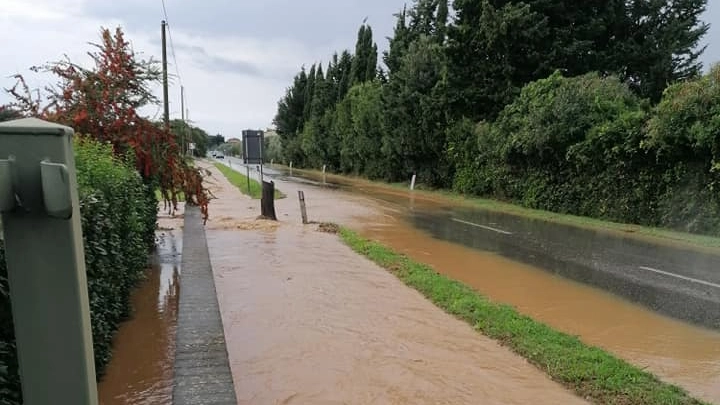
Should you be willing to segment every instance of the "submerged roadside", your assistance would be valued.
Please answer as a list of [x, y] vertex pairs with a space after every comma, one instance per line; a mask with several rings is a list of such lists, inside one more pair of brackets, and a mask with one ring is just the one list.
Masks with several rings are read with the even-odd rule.
[[[688, 233], [667, 229], [622, 223], [528, 208], [505, 202], [478, 197], [459, 194], [448, 190], [425, 190], [416, 188], [412, 193], [415, 199], [424, 199], [440, 203], [445, 202], [464, 205], [470, 208], [478, 208], [489, 211], [497, 212], [566, 225], [606, 232], [625, 237], [630, 236], [661, 245], [668, 245], [693, 249], [711, 253], [720, 254], [720, 237]], [[375, 181], [360, 177], [323, 173], [317, 170], [301, 169], [292, 168], [292, 171], [316, 179], [324, 179], [328, 182], [344, 185], [365, 185], [384, 189], [388, 192], [408, 193], [409, 184], [404, 183], [388, 183], [380, 181]], [[279, 165], [274, 166], [288, 169]]]
[[587, 345], [577, 338], [561, 332], [521, 314], [509, 306], [491, 302], [466, 285], [438, 273], [429, 266], [416, 262], [378, 243], [367, 240], [347, 228], [342, 228], [340, 238], [351, 248], [392, 273], [407, 285], [417, 290], [433, 303], [447, 312], [468, 323], [483, 334], [498, 341], [526, 359], [557, 381], [571, 389], [580, 396], [596, 403], [635, 404], [706, 404], [692, 397], [679, 387], [662, 382], [656, 377], [600, 349]]
[[[476, 333], [469, 326], [447, 314], [378, 266], [356, 254], [336, 237], [300, 223], [296, 201], [285, 199], [277, 201], [279, 222], [257, 219], [257, 201], [242, 195], [215, 167], [209, 167], [214, 181], [210, 186], [217, 199], [207, 226], [207, 240], [238, 404], [307, 403], [405, 403], [426, 404], [447, 403], [468, 404], [481, 402], [491, 404], [577, 404], [588, 403], [498, 343]], [[308, 189], [308, 211], [313, 219], [349, 223], [369, 222], [381, 214], [360, 199], [340, 198], [334, 191]], [[281, 183], [284, 193], [293, 194], [294, 186]]]
[[[543, 270], [502, 259], [496, 255], [445, 242], [442, 235], [426, 232], [401, 219], [402, 212], [408, 211], [413, 217], [432, 208], [445, 212], [451, 204], [438, 198], [415, 198], [415, 194], [397, 189], [386, 191], [370, 184], [350, 183], [352, 187], [334, 186], [335, 179], [328, 178], [326, 185], [302, 174], [295, 176], [281, 169], [269, 169], [265, 173], [273, 178], [281, 189], [290, 195], [297, 189], [305, 189], [311, 219], [345, 224], [359, 231], [363, 237], [376, 240], [422, 263], [429, 263], [438, 271], [452, 279], [458, 280], [496, 302], [508, 303], [522, 313], [571, 336], [577, 336], [588, 345], [600, 347], [642, 370], [647, 370], [667, 382], [681, 386], [695, 397], [712, 403], [720, 398], [714, 385], [720, 372], [714, 364], [720, 353], [716, 351], [717, 334], [666, 318], [600, 291], [554, 276]], [[297, 201], [286, 199], [278, 201], [278, 212], [281, 218], [294, 217], [299, 222]], [[246, 229], [258, 227], [231, 221], [233, 228]], [[234, 216], [244, 211], [234, 209]]]

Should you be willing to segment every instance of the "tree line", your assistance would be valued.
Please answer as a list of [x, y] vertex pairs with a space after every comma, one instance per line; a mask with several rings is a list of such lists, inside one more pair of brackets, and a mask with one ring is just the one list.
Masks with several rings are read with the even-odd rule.
[[717, 128], [719, 69], [703, 74], [701, 41], [709, 26], [700, 20], [708, 0], [554, 0], [455, 0], [450, 8], [448, 0], [416, 0], [396, 14], [396, 25], [387, 50], [379, 56], [370, 25], [360, 25], [354, 51], [334, 53], [327, 64], [315, 63], [297, 73], [279, 104], [274, 122], [280, 135], [282, 159], [299, 167], [319, 167], [389, 181], [405, 181], [415, 174], [423, 185], [515, 202], [529, 207], [607, 219], [709, 233], [720, 233], [720, 199], [716, 190], [720, 161], [720, 137]]

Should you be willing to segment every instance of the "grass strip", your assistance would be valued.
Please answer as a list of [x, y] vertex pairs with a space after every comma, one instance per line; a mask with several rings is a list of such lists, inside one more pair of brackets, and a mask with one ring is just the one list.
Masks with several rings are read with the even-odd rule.
[[[250, 186], [248, 190], [248, 177], [221, 163], [214, 163], [214, 166], [227, 178], [229, 182], [235, 186], [244, 194], [248, 195], [252, 198], [257, 199], [261, 198], [262, 194], [262, 187], [260, 183], [252, 178], [249, 183]], [[274, 195], [276, 199], [281, 199], [287, 196], [276, 188], [275, 187]]]
[[[717, 253], [720, 248], [720, 237], [708, 235], [695, 234], [663, 228], [615, 222], [606, 220], [528, 208], [507, 202], [460, 194], [449, 190], [423, 189], [423, 184], [417, 184], [413, 193], [417, 196], [436, 199], [440, 198], [449, 201], [494, 212], [498, 212], [572, 226], [613, 232], [648, 239], [653, 242], [669, 244], [675, 246], [679, 244], [692, 248], [708, 248]], [[345, 175], [327, 174], [328, 180], [333, 179], [344, 185], [351, 185], [355, 182], [370, 184], [378, 188], [385, 188], [389, 190], [409, 192], [409, 182], [392, 183], [370, 180], [363, 177]], [[304, 169], [292, 169], [296, 172], [317, 178], [322, 176], [321, 171]]]
[[512, 307], [491, 302], [468, 286], [438, 273], [429, 266], [414, 261], [376, 242], [365, 239], [347, 228], [341, 228], [340, 235], [343, 241], [354, 250], [392, 273], [406, 284], [420, 292], [436, 305], [454, 316], [467, 322], [485, 335], [496, 340], [525, 358], [556, 381], [568, 387], [581, 397], [598, 404], [635, 405], [656, 405], [707, 404], [689, 396], [682, 388], [662, 382], [656, 377], [598, 348], [584, 344], [579, 338], [560, 332], [519, 313]]

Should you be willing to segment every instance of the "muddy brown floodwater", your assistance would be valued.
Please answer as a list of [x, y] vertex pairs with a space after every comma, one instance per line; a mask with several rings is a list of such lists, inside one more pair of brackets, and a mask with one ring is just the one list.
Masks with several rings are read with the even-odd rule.
[[[418, 261], [431, 265], [439, 272], [471, 286], [492, 300], [512, 305], [521, 312], [564, 332], [578, 336], [586, 343], [600, 347], [656, 375], [665, 381], [679, 385], [696, 397], [720, 405], [720, 332], [699, 327], [661, 315], [601, 290], [554, 275], [547, 271], [507, 259], [497, 255], [434, 238], [429, 234], [414, 227], [405, 217], [414, 210], [440, 211], [461, 207], [462, 203], [455, 202], [445, 197], [426, 194], [414, 194], [404, 190], [378, 186], [367, 181], [329, 175], [325, 178], [341, 185], [344, 190], [348, 190], [349, 199], [363, 198], [367, 206], [381, 207], [382, 216], [371, 221], [360, 221], [357, 226], [363, 236], [378, 240]], [[322, 175], [306, 172], [302, 175], [321, 182]]]
[[[239, 403], [355, 403], [479, 403], [568, 403], [576, 400], [522, 361], [443, 313], [384, 272], [368, 274], [361, 258], [339, 245], [332, 235], [317, 234], [298, 225], [297, 189], [305, 190], [310, 220], [344, 223], [416, 260], [433, 266], [437, 271], [468, 284], [491, 299], [515, 306], [519, 311], [610, 352], [688, 390], [694, 396], [720, 405], [720, 333], [664, 317], [610, 294], [498, 256], [433, 238], [404, 219], [409, 209], [442, 210], [453, 204], [445, 198], [408, 198], [408, 192], [374, 187], [366, 182], [343, 181], [357, 192], [318, 188], [276, 179], [277, 187], [291, 197], [277, 202], [280, 224], [256, 220], [260, 205], [231, 193], [218, 171], [209, 187], [221, 198], [213, 201], [207, 229]], [[170, 404], [179, 257], [180, 232], [176, 231], [160, 248], [161, 267], [155, 267], [134, 297], [135, 317], [123, 325], [115, 341], [114, 357], [99, 388], [102, 405], [141, 404]], [[257, 271], [260, 265], [270, 267], [269, 271]]]
[[[578, 336], [585, 342], [605, 349], [641, 368], [645, 368], [664, 380], [681, 386], [698, 398], [720, 404], [720, 333], [663, 316], [603, 291], [552, 274], [537, 268], [506, 259], [497, 255], [472, 249], [434, 238], [430, 235], [413, 227], [397, 213], [402, 210], [392, 201], [402, 204], [411, 204], [406, 196], [398, 198], [395, 191], [390, 191], [390, 195], [382, 195], [385, 214], [380, 220], [361, 226], [363, 236], [378, 240], [418, 261], [431, 265], [438, 271], [471, 286], [494, 301], [510, 304], [521, 312], [567, 333]], [[414, 207], [443, 209], [438, 203], [422, 199], [411, 202]], [[380, 195], [384, 191], [365, 188], [366, 195]]]
[[[284, 220], [272, 227], [256, 220], [258, 203], [242, 197], [224, 179], [218, 179], [213, 190], [218, 199], [207, 227], [208, 243], [238, 403], [251, 405], [294, 404], [580, 404], [584, 402], [523, 359], [444, 312], [389, 273], [353, 252], [334, 235], [316, 231], [317, 225], [300, 226], [296, 200], [288, 199], [277, 202], [277, 211]], [[326, 190], [305, 190], [309, 216], [320, 221], [368, 221], [379, 214], [364, 201]], [[297, 188], [283, 183], [279, 189], [292, 196]]]
[[113, 342], [113, 354], [104, 376], [98, 385], [99, 399], [101, 405], [133, 405], [138, 404], [171, 405], [175, 336], [179, 287], [179, 279], [182, 245], [182, 235], [180, 229], [168, 229], [168, 222], [160, 218], [160, 224], [165, 226], [165, 230], [158, 231], [158, 244], [147, 277], [132, 295], [133, 316], [122, 324]]

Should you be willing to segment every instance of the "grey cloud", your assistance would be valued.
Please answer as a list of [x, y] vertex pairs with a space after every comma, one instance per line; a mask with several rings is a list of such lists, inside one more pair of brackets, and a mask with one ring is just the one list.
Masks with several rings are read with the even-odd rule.
[[[314, 49], [327, 49], [328, 54], [339, 49], [331, 49], [334, 44], [342, 43], [347, 48], [353, 48], [357, 29], [365, 17], [373, 28], [376, 42], [381, 50], [388, 48], [386, 37], [391, 36], [394, 23], [393, 14], [401, 10], [405, 3], [411, 4], [412, 0], [207, 0], [201, 2], [194, 0], [166, 0], [171, 27], [190, 34], [216, 36], [230, 35], [271, 40], [293, 38]], [[132, 29], [159, 30], [160, 21], [163, 17], [160, 1], [134, 0], [93, 0], [86, 3], [84, 12], [90, 16], [120, 18]], [[713, 24], [702, 43], [709, 45], [701, 58], [706, 66], [720, 60], [720, 27]], [[702, 20], [711, 22], [720, 20], [720, 1], [710, 0]]]
[[209, 54], [205, 49], [199, 46], [191, 46], [180, 44], [174, 44], [177, 50], [185, 51], [191, 54], [194, 61], [210, 72], [225, 72], [255, 76], [263, 76], [263, 70], [256, 66], [248, 62], [233, 60], [218, 56]]
[[[385, 49], [387, 44], [386, 37], [391, 35], [394, 22], [393, 14], [402, 9], [404, 3], [411, 0], [307, 0], [302, 2], [294, 0], [260, 0], [256, 1], [208, 0], [201, 2], [187, 0], [182, 2], [166, 1], [169, 20], [172, 29], [194, 34], [217, 36], [230, 35], [271, 40], [293, 38], [312, 48], [317, 48], [340, 42], [350, 48], [354, 46], [357, 29], [366, 16], [376, 34], [376, 41], [381, 49]], [[131, 29], [158, 30], [163, 17], [160, 2], [140, 0], [128, 0], [121, 2], [114, 0], [95, 0], [87, 2], [84, 11], [87, 15], [106, 18], [121, 18]], [[335, 49], [328, 49], [329, 54]]]

